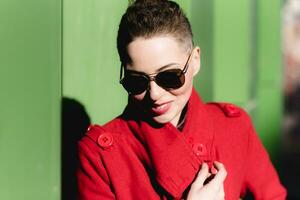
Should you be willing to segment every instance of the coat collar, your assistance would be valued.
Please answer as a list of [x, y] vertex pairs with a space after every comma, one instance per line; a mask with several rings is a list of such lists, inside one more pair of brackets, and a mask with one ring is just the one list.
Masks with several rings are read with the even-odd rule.
[[[180, 198], [183, 194], [183, 193], [193, 181], [199, 169], [202, 162], [209, 162], [213, 160], [213, 142], [214, 133], [211, 119], [204, 105], [194, 88], [188, 103], [188, 107], [186, 119], [184, 127], [181, 133], [176, 127], [174, 127], [170, 122], [158, 127], [150, 124], [146, 119], [133, 112], [132, 108], [128, 107], [125, 111], [123, 115], [131, 129], [143, 144], [149, 154], [150, 160], [149, 166], [152, 170], [156, 180], [161, 186], [175, 198]], [[200, 144], [203, 145], [206, 151], [206, 153], [199, 155], [201, 156], [195, 154], [195, 146]]]

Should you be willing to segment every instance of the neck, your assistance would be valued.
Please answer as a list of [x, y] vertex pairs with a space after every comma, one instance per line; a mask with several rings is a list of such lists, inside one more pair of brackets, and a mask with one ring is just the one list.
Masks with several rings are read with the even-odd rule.
[[178, 130], [182, 131], [183, 128], [185, 123], [186, 115], [188, 104], [188, 102], [182, 111], [180, 115], [176, 126]]

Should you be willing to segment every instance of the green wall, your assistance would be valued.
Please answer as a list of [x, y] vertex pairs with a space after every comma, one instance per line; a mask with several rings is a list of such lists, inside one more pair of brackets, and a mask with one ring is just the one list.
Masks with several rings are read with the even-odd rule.
[[270, 148], [273, 157], [277, 154], [280, 149], [280, 140], [283, 136], [281, 134], [283, 107], [283, 89], [282, 82], [284, 73], [283, 72], [283, 68], [281, 48], [281, 15], [280, 11], [282, 7], [282, 1], [278, 0], [266, 0], [262, 1], [257, 1], [256, 7], [257, 11], [257, 37], [256, 44], [257, 48], [256, 53], [256, 74], [255, 85], [256, 109], [254, 115], [254, 121], [264, 143], [269, 150]]
[[93, 123], [103, 123], [111, 119], [120, 113], [127, 102], [126, 95], [122, 87], [119, 83], [119, 76], [120, 64], [117, 52], [116, 43], [116, 39], [119, 21], [123, 13], [127, 6], [127, 1], [115, 0], [110, 1], [86, 0], [64, 0], [63, 13], [64, 13], [63, 26], [63, 97], [71, 98], [84, 106]]
[[25, 1], [9, 0], [0, 0], [0, 88], [1, 94], [0, 103], [0, 200], [50, 200], [59, 199], [60, 195], [60, 125], [61, 73], [61, 29], [61, 9], [60, 0], [29, 0]]
[[[127, 0], [85, 0], [39, 0], [18, 1], [14, 0], [1, 0], [0, 5], [0, 86], [1, 92], [0, 125], [0, 200], [30, 199], [35, 200], [60, 199], [60, 106], [61, 97], [72, 98], [84, 107], [92, 122], [102, 124], [119, 114], [126, 104], [126, 94], [119, 83], [119, 60], [116, 47], [116, 37], [119, 20], [127, 5]], [[280, 47], [280, 16], [281, 0], [247, 1], [226, 0], [177, 0], [183, 7], [190, 19], [194, 30], [195, 43], [201, 47], [201, 70], [194, 84], [206, 101], [230, 101], [246, 108], [252, 116], [259, 134], [269, 151], [275, 155], [279, 146], [282, 106], [281, 89], [282, 69]]]
[[235, 1], [231, 0], [225, 2], [220, 0], [210, 1], [203, 1], [191, 0], [191, 20], [194, 31], [195, 39], [196, 43], [201, 46], [202, 64], [200, 74], [197, 81], [196, 87], [202, 94], [205, 100], [210, 101], [229, 101], [244, 107], [251, 98], [250, 91], [253, 80], [251, 75], [253, 66], [252, 63], [252, 56], [254, 49], [253, 44], [255, 41], [252, 35], [255, 28], [251, 14], [256, 11], [252, 7], [250, 0]]

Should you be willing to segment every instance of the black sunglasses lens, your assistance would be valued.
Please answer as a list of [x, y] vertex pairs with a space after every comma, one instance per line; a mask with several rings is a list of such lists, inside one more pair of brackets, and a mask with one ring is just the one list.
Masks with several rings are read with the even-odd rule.
[[144, 76], [137, 74], [126, 74], [124, 78], [121, 83], [122, 83], [123, 87], [125, 88], [127, 92], [134, 95], [139, 94], [145, 91], [148, 87], [148, 79]]
[[180, 69], [171, 69], [159, 73], [157, 74], [156, 79], [157, 84], [166, 89], [177, 89], [184, 85], [185, 80], [185, 76], [182, 70]]

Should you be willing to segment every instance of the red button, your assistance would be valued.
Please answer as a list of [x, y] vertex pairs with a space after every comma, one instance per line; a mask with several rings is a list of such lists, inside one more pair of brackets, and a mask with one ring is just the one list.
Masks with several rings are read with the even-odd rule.
[[197, 143], [193, 145], [193, 149], [194, 153], [198, 156], [203, 156], [207, 154], [207, 150], [205, 146], [206, 145], [204, 145], [200, 143]]
[[101, 147], [106, 148], [110, 147], [111, 145], [112, 147], [113, 141], [113, 137], [110, 133], [106, 132], [104, 133], [102, 133], [98, 138], [98, 143]]
[[232, 117], [236, 117], [240, 116], [240, 110], [235, 106], [231, 104], [226, 104], [224, 107], [225, 111], [227, 115], [227, 116]]

